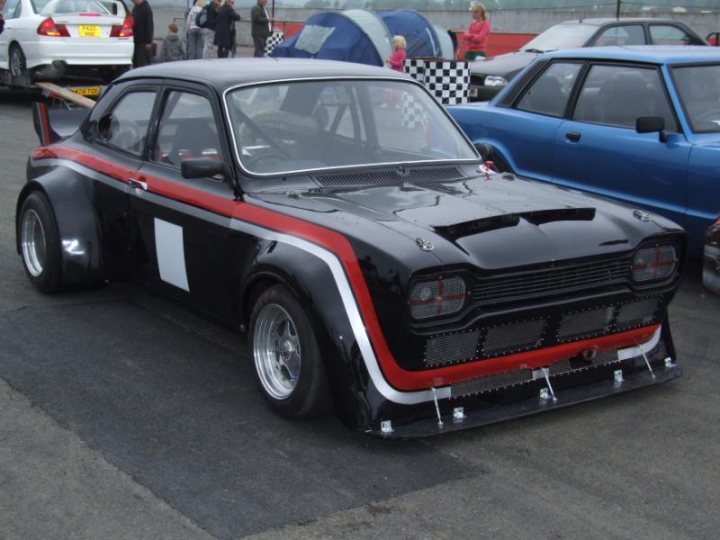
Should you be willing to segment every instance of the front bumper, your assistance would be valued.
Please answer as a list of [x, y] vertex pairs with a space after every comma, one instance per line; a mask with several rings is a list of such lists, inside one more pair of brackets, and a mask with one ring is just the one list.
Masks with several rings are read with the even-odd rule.
[[499, 374], [493, 379], [497, 384], [480, 384], [474, 387], [472, 392], [465, 392], [410, 407], [402, 407], [387, 403], [376, 410], [375, 421], [364, 429], [366, 433], [386, 438], [405, 439], [434, 436], [499, 422], [564, 407], [661, 383], [679, 377], [683, 372], [673, 361], [674, 350], [667, 327], [663, 327], [655, 345], [646, 352], [639, 348], [626, 349], [589, 361], [572, 359], [534, 370], [516, 371]]

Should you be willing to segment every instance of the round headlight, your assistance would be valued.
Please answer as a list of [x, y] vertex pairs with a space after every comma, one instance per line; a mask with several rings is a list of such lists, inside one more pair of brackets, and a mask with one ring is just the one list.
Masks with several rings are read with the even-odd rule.
[[659, 280], [664, 280], [674, 275], [678, 267], [678, 261], [675, 246], [671, 244], [661, 244], [639, 249], [634, 255], [632, 259], [631, 266], [632, 277], [633, 281], [640, 283]]
[[456, 276], [447, 278], [439, 278], [434, 280], [415, 283], [411, 289], [408, 302], [412, 317], [416, 319], [423, 319], [456, 313], [462, 309], [467, 293], [467, 287], [462, 277]]

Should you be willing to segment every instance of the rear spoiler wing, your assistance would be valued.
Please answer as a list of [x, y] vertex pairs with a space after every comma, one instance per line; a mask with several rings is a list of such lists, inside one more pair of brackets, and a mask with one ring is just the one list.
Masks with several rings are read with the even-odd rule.
[[33, 125], [42, 145], [50, 144], [66, 138], [76, 132], [81, 123], [95, 104], [93, 100], [51, 83], [40, 82], [36, 85], [41, 88], [46, 96], [53, 98], [59, 98], [74, 105], [74, 108], [60, 109], [49, 107], [47, 101], [33, 102], [32, 108], [33, 114]]

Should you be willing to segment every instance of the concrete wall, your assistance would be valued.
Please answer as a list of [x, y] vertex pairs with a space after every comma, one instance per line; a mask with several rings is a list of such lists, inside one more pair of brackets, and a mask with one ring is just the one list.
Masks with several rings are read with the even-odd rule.
[[[497, 32], [520, 33], [539, 33], [553, 25], [566, 20], [583, 18], [615, 16], [613, 10], [599, 11], [589, 11], [513, 10], [501, 10], [490, 13], [493, 30]], [[720, 31], [720, 10], [713, 13], [687, 13], [683, 14], [669, 13], [624, 13], [622, 17], [655, 17], [676, 19], [684, 22], [693, 28], [703, 37], [712, 32]], [[426, 11], [424, 15], [434, 23], [448, 29], [462, 29], [470, 23], [469, 13], [462, 11]], [[166, 34], [167, 24], [174, 18], [182, 28], [185, 14], [184, 7], [158, 6], [154, 8], [154, 15], [156, 38], [161, 39]], [[280, 8], [276, 10], [276, 21], [304, 22], [312, 15], [323, 10]], [[250, 8], [237, 10], [243, 19], [236, 25], [239, 45], [251, 45], [250, 30]]]

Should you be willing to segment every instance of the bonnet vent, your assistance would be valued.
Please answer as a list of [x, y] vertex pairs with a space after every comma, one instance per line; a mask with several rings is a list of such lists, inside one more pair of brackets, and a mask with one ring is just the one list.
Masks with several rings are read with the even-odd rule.
[[458, 180], [465, 178], [461, 171], [455, 167], [434, 167], [432, 168], [399, 168], [362, 172], [354, 172], [329, 175], [319, 175], [315, 178], [323, 187], [334, 188], [364, 186], [394, 186], [406, 183], [431, 183]]

